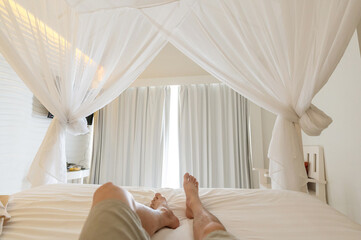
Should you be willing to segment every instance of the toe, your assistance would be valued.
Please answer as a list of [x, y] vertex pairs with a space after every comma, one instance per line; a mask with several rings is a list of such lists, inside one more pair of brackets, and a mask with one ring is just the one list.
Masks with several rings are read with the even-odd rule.
[[185, 182], [188, 181], [188, 180], [190, 176], [188, 172], [186, 174], [185, 172], [184, 179]]
[[193, 184], [195, 182], [195, 178], [191, 175], [190, 178], [190, 180]]

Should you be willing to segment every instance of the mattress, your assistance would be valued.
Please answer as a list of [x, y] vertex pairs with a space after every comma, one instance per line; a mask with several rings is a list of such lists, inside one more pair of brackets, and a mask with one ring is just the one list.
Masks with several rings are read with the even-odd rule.
[[[353, 222], [343, 215], [317, 199], [306, 194], [290, 191], [268, 190], [222, 189], [200, 189], [200, 197], [206, 208], [216, 216], [224, 224], [228, 231], [242, 239], [255, 239], [259, 240], [268, 239], [286, 240], [294, 239], [361, 240], [361, 226]], [[77, 239], [91, 206], [92, 194], [99, 185], [56, 184], [43, 186], [31, 189], [12, 195], [8, 207], [8, 212], [12, 216], [11, 220], [4, 225], [3, 233], [0, 237], [2, 240], [19, 239]], [[166, 189], [132, 188], [126, 187], [133, 195], [136, 201], [148, 205], [157, 191], [163, 194], [168, 200], [168, 204], [180, 221], [180, 227], [174, 230], [164, 228], [157, 232], [152, 239], [156, 240], [165, 239], [193, 239], [192, 232], [192, 220], [185, 218], [185, 196], [182, 189]]]

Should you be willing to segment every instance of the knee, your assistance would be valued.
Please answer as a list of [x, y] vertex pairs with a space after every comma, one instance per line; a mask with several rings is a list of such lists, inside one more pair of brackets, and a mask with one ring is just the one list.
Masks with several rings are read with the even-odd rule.
[[93, 201], [95, 199], [101, 198], [105, 198], [116, 192], [117, 192], [119, 187], [115, 186], [112, 182], [108, 182], [102, 185], [98, 188], [96, 190], [94, 193], [93, 197]]
[[128, 205], [130, 208], [134, 210], [135, 202], [131, 194], [126, 190], [115, 185], [110, 182], [109, 182], [105, 184], [104, 184], [98, 188], [95, 192], [93, 196], [93, 207], [100, 202], [105, 200], [112, 199], [120, 200], [121, 201]]

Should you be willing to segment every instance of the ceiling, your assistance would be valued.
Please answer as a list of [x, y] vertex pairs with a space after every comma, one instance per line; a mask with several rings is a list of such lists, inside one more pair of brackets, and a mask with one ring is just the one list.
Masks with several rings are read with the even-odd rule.
[[202, 75], [210, 75], [190, 59], [173, 46], [172, 44], [168, 43], [155, 58], [142, 74], [141, 74], [139, 78], [154, 78], [177, 77], [189, 76]]

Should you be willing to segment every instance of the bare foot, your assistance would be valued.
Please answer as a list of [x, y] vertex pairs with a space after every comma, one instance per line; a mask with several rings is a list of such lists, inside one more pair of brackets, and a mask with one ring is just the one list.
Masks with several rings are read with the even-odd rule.
[[197, 209], [201, 209], [202, 205], [198, 194], [198, 184], [197, 179], [188, 173], [187, 172], [184, 176], [183, 186], [186, 196], [186, 216], [191, 219], [194, 217], [193, 211]]
[[174, 229], [178, 227], [180, 225], [179, 220], [174, 214], [172, 210], [170, 210], [165, 197], [163, 197], [160, 193], [156, 193], [155, 196], [151, 202], [151, 204], [150, 206], [152, 209], [160, 211], [163, 217], [162, 220], [165, 222], [161, 225]]

